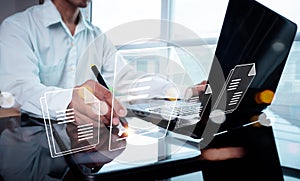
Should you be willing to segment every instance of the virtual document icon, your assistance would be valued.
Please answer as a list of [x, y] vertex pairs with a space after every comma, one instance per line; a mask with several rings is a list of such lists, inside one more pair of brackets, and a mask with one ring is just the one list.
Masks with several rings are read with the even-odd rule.
[[235, 68], [231, 70], [224, 86], [219, 96], [215, 106], [214, 105], [214, 110], [218, 109], [219, 110], [223, 110], [224, 108], [221, 108], [220, 102], [222, 102], [226, 101], [226, 105], [225, 108], [224, 112], [226, 113], [230, 113], [234, 111], [237, 108], [246, 92], [250, 85], [256, 74], [255, 63], [250, 63], [252, 64], [243, 64], [235, 66]]
[[[137, 49], [121, 50], [116, 53], [115, 60], [115, 74], [114, 81], [112, 85], [114, 98], [117, 98], [127, 109], [132, 111], [133, 114], [152, 121], [148, 122], [127, 116], [129, 134], [128, 137], [123, 137], [119, 139], [110, 139], [110, 144], [109, 149], [112, 150], [120, 149], [125, 147], [124, 145], [118, 146], [118, 141], [131, 140], [139, 140], [138, 137], [148, 136], [156, 139], [160, 139], [166, 136], [170, 123], [179, 114], [177, 114], [180, 109], [176, 108], [182, 103], [176, 99], [179, 97], [181, 88], [186, 87], [192, 83], [191, 79], [188, 78], [189, 75], [185, 69], [178, 53], [182, 53], [182, 50], [173, 46], [166, 47], [160, 47]], [[126, 66], [119, 64], [126, 60], [127, 62]], [[150, 117], [154, 116], [159, 121], [155, 121]], [[135, 72], [131, 75], [127, 73], [128, 71]], [[164, 125], [165, 129], [159, 126], [159, 124]], [[122, 71], [117, 70], [121, 67], [123, 67]], [[113, 138], [112, 130], [111, 132], [111, 138]], [[139, 141], [141, 145], [144, 142]]]
[[56, 117], [57, 124], [63, 124], [71, 122], [74, 122], [75, 121], [74, 108], [70, 109], [63, 110], [57, 111], [56, 112], [56, 116], [57, 118]]
[[[84, 108], [84, 109], [89, 108], [96, 112], [100, 114], [100, 102], [90, 91], [83, 87], [80, 88], [48, 92], [40, 99], [44, 120], [50, 151], [52, 157], [56, 157], [74, 153], [90, 149], [95, 147], [99, 143], [100, 123], [100, 115], [98, 119], [99, 120], [81, 120], [81, 118], [76, 117], [76, 112]], [[50, 104], [53, 103], [54, 97], [58, 97], [62, 99], [54, 99], [64, 101], [64, 98], [69, 97], [73, 94], [79, 94], [83, 101], [84, 105], [76, 106], [70, 109], [54, 110], [53, 109]]]

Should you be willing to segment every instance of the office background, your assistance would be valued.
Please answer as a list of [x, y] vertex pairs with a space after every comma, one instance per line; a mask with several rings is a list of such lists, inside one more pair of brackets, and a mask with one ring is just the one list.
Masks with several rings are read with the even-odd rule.
[[[105, 32], [121, 24], [142, 19], [162, 19], [169, 20], [187, 27], [196, 33], [206, 42], [204, 46], [208, 46], [214, 51], [221, 28], [228, 0], [215, 0], [211, 1], [201, 0], [154, 0], [150, 1], [132, 0], [94, 0], [90, 9], [85, 10], [86, 15], [94, 24], [98, 26]], [[258, 1], [293, 21], [298, 25], [298, 31], [293, 45], [277, 91], [276, 96], [271, 106], [266, 110], [272, 117], [274, 133], [281, 163], [288, 176], [298, 172], [298, 179], [285, 176], [286, 180], [298, 180], [300, 169], [300, 101], [300, 31], [300, 14], [297, 9], [300, 5], [300, 0], [258, 0]], [[6, 17], [14, 13], [36, 4], [39, 4], [40, 0], [1, 0], [2, 4], [0, 8], [0, 23]], [[183, 35], [173, 33], [171, 26], [161, 30], [163, 36], [172, 41], [183, 43], [189, 46], [198, 46], [204, 41], [185, 39]], [[212, 60], [211, 55], [207, 55], [206, 62], [202, 63], [209, 68]], [[144, 47], [153, 45], [142, 45], [138, 44], [134, 48]], [[183, 59], [188, 65], [189, 59]], [[140, 66], [147, 66], [147, 62]], [[202, 173], [193, 173], [197, 175]]]

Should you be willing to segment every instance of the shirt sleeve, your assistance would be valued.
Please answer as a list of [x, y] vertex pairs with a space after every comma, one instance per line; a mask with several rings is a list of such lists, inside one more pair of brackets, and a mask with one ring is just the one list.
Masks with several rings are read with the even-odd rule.
[[[14, 95], [16, 100], [20, 105], [21, 111], [30, 113], [40, 117], [42, 116], [40, 101], [40, 98], [43, 97], [46, 92], [64, 90], [54, 86], [46, 86], [41, 83], [39, 76], [39, 60], [35, 53], [32, 43], [32, 37], [30, 37], [30, 31], [26, 22], [21, 22], [10, 18], [3, 22], [0, 27], [0, 90], [10, 92]], [[49, 103], [48, 108], [60, 110], [65, 109], [69, 104], [72, 95], [67, 95], [62, 101], [60, 97], [53, 97], [53, 100]]]

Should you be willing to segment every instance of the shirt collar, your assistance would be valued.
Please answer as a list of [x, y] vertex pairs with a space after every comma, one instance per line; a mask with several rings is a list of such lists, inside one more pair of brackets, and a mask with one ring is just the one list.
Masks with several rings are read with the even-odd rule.
[[46, 0], [42, 6], [43, 6], [42, 9], [42, 21], [45, 27], [48, 27], [54, 24], [58, 23], [62, 21], [61, 16], [59, 12], [55, 6], [52, 2], [51, 0]]
[[78, 32], [79, 31], [80, 31], [86, 28], [91, 29], [89, 30], [93, 30], [93, 28], [87, 21], [84, 16], [82, 12], [80, 10], [79, 15], [79, 21], [77, 25]]
[[[60, 22], [63, 23], [61, 16], [59, 12], [55, 6], [52, 2], [51, 0], [46, 0], [43, 5], [43, 11], [44, 15], [42, 16], [44, 25], [46, 27], [48, 27], [52, 25], [56, 24]], [[79, 16], [79, 21], [77, 27], [78, 25], [78, 30], [80, 30], [80, 31], [86, 28], [93, 30], [93, 28], [86, 20], [83, 15], [81, 11], [80, 12]]]

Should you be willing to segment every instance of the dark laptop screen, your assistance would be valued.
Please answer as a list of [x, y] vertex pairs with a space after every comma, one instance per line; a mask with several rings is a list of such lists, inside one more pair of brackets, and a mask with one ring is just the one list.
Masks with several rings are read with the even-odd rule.
[[213, 93], [218, 94], [221, 90], [223, 86], [222, 82], [218, 81], [218, 77], [215, 77], [216, 62], [218, 61], [223, 72], [225, 78], [227, 78], [231, 70], [237, 65], [251, 63], [255, 63], [256, 74], [242, 102], [239, 108], [244, 105], [249, 105], [244, 103], [252, 100], [253, 102], [255, 96], [253, 92], [261, 92], [265, 90], [270, 90], [275, 92], [283, 70], [296, 32], [297, 26], [292, 22], [280, 15], [257, 2], [252, 0], [230, 0], [228, 6], [215, 54], [215, 58], [211, 68], [210, 74], [208, 79], [212, 87]]
[[[227, 79], [231, 74], [233, 69], [238, 65], [255, 65], [256, 74], [246, 90], [237, 108], [233, 111], [226, 114], [226, 121], [221, 126], [219, 131], [231, 129], [234, 127], [249, 123], [251, 116], [260, 114], [272, 101], [289, 53], [292, 44], [296, 33], [297, 28], [296, 24], [261, 4], [252, 0], [229, 0], [228, 6], [217, 45], [214, 58], [209, 75], [208, 80], [212, 90], [212, 96], [210, 104], [205, 111], [204, 116], [195, 129], [196, 135], [201, 135], [207, 124], [208, 117], [218, 103], [218, 96], [224, 92], [224, 79]], [[227, 93], [227, 100], [229, 103], [224, 104], [228, 109], [230, 103], [228, 100], [232, 94]], [[262, 94], [263, 95], [266, 100], [260, 100]], [[224, 74], [223, 81], [220, 79]], [[236, 121], [237, 118], [243, 121]], [[243, 115], [243, 119], [239, 118]]]

